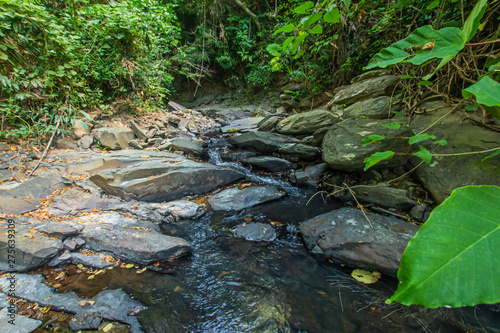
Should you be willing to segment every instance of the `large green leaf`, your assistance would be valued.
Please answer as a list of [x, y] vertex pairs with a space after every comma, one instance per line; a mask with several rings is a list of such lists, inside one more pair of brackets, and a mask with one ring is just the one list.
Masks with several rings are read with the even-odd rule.
[[384, 49], [372, 58], [366, 69], [370, 69], [376, 67], [384, 68], [397, 63], [409, 62], [416, 65], [420, 65], [432, 59], [443, 59], [439, 66], [443, 66], [447, 62], [453, 58], [465, 45], [465, 33], [458, 28], [452, 27], [435, 30], [429, 25], [417, 29], [405, 39], [399, 41]]
[[465, 34], [465, 39], [467, 43], [475, 34], [480, 24], [480, 21], [483, 16], [485, 11], [487, 7], [487, 0], [479, 0], [469, 15], [462, 29]]
[[415, 236], [409, 243], [401, 258], [401, 265], [398, 273], [399, 285], [397, 291], [386, 303], [396, 301], [405, 305], [418, 304], [431, 308], [446, 306], [458, 307], [468, 305], [496, 303], [500, 301], [500, 187], [483, 185], [481, 186], [467, 186], [454, 190], [449, 198], [433, 210], [428, 221], [421, 227]]
[[474, 95], [478, 103], [491, 107], [496, 106], [500, 106], [500, 83], [499, 83], [487, 76], [485, 76], [480, 80], [462, 91], [463, 97], [467, 99]]

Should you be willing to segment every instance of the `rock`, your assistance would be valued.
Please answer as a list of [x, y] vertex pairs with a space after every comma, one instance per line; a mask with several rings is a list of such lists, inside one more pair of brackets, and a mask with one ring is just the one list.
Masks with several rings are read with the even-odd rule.
[[259, 124], [264, 118], [262, 117], [252, 117], [250, 118], [246, 118], [229, 121], [228, 125], [221, 128], [221, 131], [225, 133], [226, 132], [234, 132], [236, 131], [245, 132], [257, 129]]
[[271, 225], [255, 222], [257, 223], [247, 223], [241, 224], [237, 226], [233, 229], [234, 236], [244, 238], [250, 241], [272, 241], [276, 239], [277, 235], [273, 227]]
[[321, 156], [321, 149], [308, 145], [300, 143], [296, 144], [285, 144], [277, 151], [281, 154], [290, 155], [288, 156], [296, 157], [304, 161], [313, 161], [317, 159]]
[[365, 80], [377, 77], [389, 75], [391, 74], [391, 71], [387, 69], [381, 69], [377, 70], [374, 70], [362, 73], [351, 80], [351, 84], [357, 83]]
[[364, 100], [381, 96], [388, 96], [392, 95], [394, 88], [400, 79], [398, 76], [389, 75], [385, 76], [377, 77], [361, 81], [340, 89], [335, 95], [331, 102], [335, 104], [344, 104], [349, 105]]
[[165, 203], [154, 203], [150, 204], [152, 209], [159, 210], [160, 214], [165, 215], [170, 214], [175, 216], [180, 219], [189, 219], [198, 218], [204, 215], [206, 211], [203, 206], [194, 202], [186, 200], [179, 200]]
[[312, 111], [296, 114], [282, 120], [278, 123], [276, 127], [278, 132], [282, 134], [289, 134], [293, 135], [306, 134], [311, 134], [319, 128], [324, 127], [328, 127], [340, 121], [340, 119], [334, 117], [334, 116], [331, 112], [323, 110], [316, 110]]
[[285, 171], [291, 169], [294, 165], [290, 162], [286, 160], [280, 158], [268, 156], [259, 156], [255, 157], [251, 157], [241, 161], [246, 164], [250, 164], [258, 168], [271, 173]]
[[[415, 173], [420, 182], [425, 186], [435, 200], [440, 203], [446, 199], [454, 189], [468, 185], [491, 185], [500, 186], [500, 156], [495, 156], [484, 161], [481, 160], [491, 152], [481, 154], [450, 156], [443, 156], [433, 155], [430, 165], [424, 163], [417, 168]], [[428, 128], [430, 124], [438, 123], [425, 132], [436, 136], [436, 140], [445, 139], [449, 143], [445, 146], [437, 148], [434, 153], [439, 154], [452, 154], [487, 150], [497, 148], [500, 144], [499, 136], [497, 132], [478, 126], [471, 122], [467, 121], [461, 110], [450, 114], [451, 108], [444, 102], [423, 102], [420, 106], [426, 112], [418, 116], [412, 121], [411, 126], [414, 132], [418, 133]], [[432, 143], [433, 139], [421, 142], [414, 146], [422, 145], [431, 151], [435, 149], [436, 145]], [[410, 161], [416, 166], [422, 160], [413, 157]]]
[[130, 127], [135, 135], [140, 139], [143, 140], [147, 140], [148, 138], [148, 137], [146, 133], [135, 121], [131, 121], [130, 123]]
[[13, 313], [9, 313], [9, 309], [6, 307], [0, 311], [0, 327], [2, 327], [2, 332], [7, 333], [29, 333], [35, 330], [42, 324], [42, 320], [37, 320]]
[[81, 247], [85, 244], [85, 242], [82, 238], [78, 237], [72, 237], [72, 238], [65, 239], [63, 243], [66, 249], [70, 251], [73, 251]]
[[371, 271], [375, 270], [391, 276], [396, 276], [400, 263], [401, 256], [405, 249], [409, 240], [415, 235], [418, 227], [395, 218], [366, 213], [373, 227], [368, 223], [361, 210], [350, 208], [341, 208], [305, 221], [300, 224], [300, 232], [309, 250], [321, 253], [320, 257], [330, 259], [337, 264], [345, 264], [351, 267], [360, 268]]
[[128, 142], [128, 146], [133, 149], [135, 149], [142, 150], [143, 148], [140, 143], [140, 140], [132, 140]]
[[181, 118], [175, 115], [169, 115], [168, 122], [174, 125], [178, 125], [180, 123], [181, 119]]
[[288, 143], [298, 143], [299, 140], [285, 135], [265, 132], [253, 131], [228, 138], [228, 141], [231, 145], [236, 146], [241, 149], [248, 149], [253, 150], [260, 153], [266, 154], [274, 152], [278, 150], [283, 144]]
[[114, 150], [124, 149], [128, 147], [128, 142], [134, 139], [134, 132], [130, 128], [126, 127], [115, 127], [109, 128], [101, 128], [94, 130], [94, 138], [100, 142], [104, 146]]
[[78, 145], [80, 148], [85, 150], [90, 148], [93, 142], [93, 137], [89, 135], [85, 135], [78, 141]]
[[110, 169], [97, 172], [90, 179], [109, 194], [118, 196], [125, 200], [157, 201], [155, 202], [174, 200], [189, 195], [205, 193], [217, 187], [231, 183], [243, 177], [241, 172], [207, 163], [202, 163], [184, 159], [177, 163], [162, 160], [142, 161], [123, 169]]
[[66, 179], [56, 172], [46, 172], [19, 185], [9, 190], [0, 190], [0, 213], [19, 215], [36, 209], [40, 201], [51, 194], [58, 189], [71, 185], [72, 181]]
[[270, 131], [275, 128], [275, 127], [280, 121], [284, 119], [284, 117], [285, 116], [272, 114], [268, 116], [264, 117], [258, 125], [258, 130], [266, 132], [266, 131]]
[[173, 150], [177, 151], [181, 151], [187, 154], [198, 157], [202, 157], [204, 149], [203, 148], [203, 143], [199, 141], [191, 141], [183, 139], [176, 138], [171, 141], [171, 146]]
[[391, 105], [391, 97], [380, 96], [382, 97], [373, 98], [355, 103], [344, 110], [343, 115], [343, 119], [356, 118], [362, 118], [360, 117], [375, 119], [385, 119], [389, 118], [390, 112], [399, 110], [399, 106]]
[[[385, 120], [357, 119], [359, 120], [347, 120], [333, 126], [329, 129], [324, 138], [322, 143], [323, 159], [331, 168], [348, 171], [360, 171], [364, 169], [365, 164], [364, 159], [375, 153], [389, 150], [396, 152], [407, 152], [409, 148], [408, 139], [402, 137], [408, 137], [412, 136], [412, 132], [407, 126], [403, 125], [397, 130], [387, 128], [381, 125], [392, 123], [393, 121]], [[373, 168], [377, 169], [382, 168], [394, 167], [405, 164], [408, 160], [408, 156], [395, 156], [388, 160], [384, 160], [376, 164]], [[365, 137], [373, 134], [384, 136], [386, 139], [379, 141], [375, 144], [371, 144], [364, 147], [360, 142]]]
[[295, 183], [296, 181], [297, 185], [316, 184], [319, 182], [319, 178], [326, 172], [328, 168], [326, 162], [306, 167], [305, 170], [298, 171], [294, 173]]
[[86, 242], [85, 247], [98, 252], [102, 252], [111, 253], [114, 257], [118, 257], [123, 261], [145, 266], [159, 261], [175, 259], [188, 254], [192, 251], [192, 246], [183, 239], [176, 237], [167, 236], [153, 230], [149, 231], [137, 230], [109, 224], [100, 224], [86, 227], [81, 236]]
[[50, 237], [60, 239], [58, 240], [63, 240], [67, 238], [77, 236], [80, 234], [82, 227], [77, 228], [70, 225], [67, 225], [63, 223], [51, 221], [49, 220], [44, 222], [35, 220], [32, 220], [35, 225], [36, 223], [35, 229], [39, 232], [46, 234]]
[[[352, 188], [358, 201], [365, 203], [372, 203], [379, 206], [387, 208], [394, 208], [398, 210], [405, 211], [409, 210], [419, 203], [409, 198], [409, 192], [403, 189], [399, 189], [382, 186], [357, 186]], [[344, 200], [351, 200], [353, 195], [349, 192], [346, 192], [344, 196]]]
[[418, 221], [424, 221], [424, 216], [425, 214], [428, 210], [428, 206], [425, 204], [419, 204], [421, 205], [416, 205], [411, 209], [410, 213], [410, 217]]
[[55, 145], [57, 149], [63, 149], [76, 150], [78, 147], [77, 143], [73, 140], [68, 138], [62, 139], [64, 138], [59, 138], [55, 140]]
[[84, 212], [90, 212], [94, 209], [104, 211], [110, 211], [119, 209], [123, 206], [123, 202], [115, 198], [102, 198], [95, 194], [89, 193], [77, 188], [72, 188], [61, 195], [53, 198], [53, 204], [49, 208], [49, 212], [53, 214], [57, 217], [68, 216]]
[[[71, 257], [71, 263], [75, 265], [81, 264], [86, 267], [88, 267], [105, 270], [109, 267], [113, 267], [113, 262], [106, 262], [106, 256], [101, 254], [91, 255], [87, 255], [87, 256], [77, 252], [73, 252], [75, 253], [70, 253]], [[82, 243], [85, 243], [84, 239]]]
[[270, 201], [279, 199], [286, 194], [276, 187], [272, 186], [268, 187], [260, 186], [251, 186], [242, 189], [236, 188], [231, 188], [218, 193], [208, 199], [209, 204], [211, 205], [212, 209], [217, 210], [237, 211]]
[[11, 150], [10, 148], [11, 147], [6, 144], [0, 143], [0, 153], [3, 152], [7, 152]]
[[73, 131], [74, 136], [76, 139], [80, 139], [85, 136], [90, 134], [90, 129], [89, 125], [81, 120], [77, 119], [74, 124]]

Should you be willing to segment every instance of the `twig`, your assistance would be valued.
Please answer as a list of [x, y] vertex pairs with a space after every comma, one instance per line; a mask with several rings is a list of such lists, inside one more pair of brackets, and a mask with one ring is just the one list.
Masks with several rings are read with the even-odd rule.
[[402, 219], [408, 220], [408, 218], [407, 217], [390, 211], [379, 207], [373, 206], [369, 208], [375, 211], [388, 214]]
[[350, 191], [350, 192], [357, 204], [357, 205], [360, 209], [370, 225], [371, 228], [373, 228], [373, 226], [370, 220], [366, 214], [363, 208], [363, 207], [358, 201], [353, 190], [345, 183], [342, 184]]
[[473, 46], [482, 45], [498, 43], [500, 42], [500, 39], [496, 39], [498, 40], [490, 41], [474, 43], [466, 43], [465, 46]]
[[57, 121], [56, 127], [45, 149], [41, 157], [36, 166], [32, 169], [27, 178], [28, 181], [35, 170], [36, 171], [46, 154], [56, 134], [61, 121], [61, 118], [59, 118], [58, 123]]

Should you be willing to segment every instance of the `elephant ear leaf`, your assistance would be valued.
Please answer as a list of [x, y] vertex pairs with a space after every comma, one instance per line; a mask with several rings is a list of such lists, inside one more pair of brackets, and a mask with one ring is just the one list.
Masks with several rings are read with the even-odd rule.
[[399, 285], [397, 291], [386, 303], [396, 301], [405, 305], [417, 304], [432, 308], [447, 306], [457, 307], [500, 302], [500, 231], [500, 187], [484, 185], [480, 186], [467, 186], [454, 190], [449, 198], [433, 210], [428, 221], [421, 227], [402, 255], [400, 268], [398, 272]]
[[500, 118], [500, 112], [498, 112], [498, 107], [500, 107], [500, 83], [499, 83], [487, 76], [485, 76], [480, 80], [467, 88], [462, 90], [463, 97], [467, 99], [473, 96], [475, 96], [478, 103], [484, 105], [489, 113], [498, 118]]
[[462, 30], [463, 30], [465, 34], [465, 39], [467, 43], [475, 34], [480, 25], [480, 21], [482, 18], [487, 7], [487, 0], [479, 0], [469, 15], [464, 25]]

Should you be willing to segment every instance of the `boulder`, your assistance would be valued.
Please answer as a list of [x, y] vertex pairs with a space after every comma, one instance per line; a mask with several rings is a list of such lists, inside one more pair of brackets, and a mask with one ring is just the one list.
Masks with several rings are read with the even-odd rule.
[[277, 151], [281, 154], [292, 156], [304, 161], [313, 161], [318, 159], [321, 155], [321, 151], [319, 148], [304, 144], [300, 143], [294, 144], [285, 144]]
[[373, 227], [371, 228], [362, 211], [354, 208], [341, 208], [305, 221], [300, 224], [300, 231], [308, 249], [323, 259], [330, 259], [337, 264], [345, 264], [351, 267], [378, 271], [391, 276], [396, 276], [400, 263], [401, 256], [410, 240], [418, 230], [417, 226], [402, 221], [396, 218], [377, 215], [370, 213], [366, 213]]
[[[323, 139], [322, 145], [323, 155], [323, 159], [331, 168], [348, 171], [360, 171], [364, 169], [365, 164], [364, 159], [377, 152], [389, 151], [398, 152], [407, 152], [409, 148], [408, 139], [402, 137], [409, 137], [413, 134], [411, 130], [408, 126], [403, 125], [398, 129], [391, 129], [381, 126], [394, 122], [390, 120], [357, 119], [359, 120], [347, 120], [333, 126], [328, 131]], [[376, 164], [373, 168], [381, 168], [394, 167], [405, 164], [408, 160], [408, 156], [395, 156], [388, 160], [384, 160]], [[383, 135], [386, 139], [377, 142], [363, 147], [361, 140], [367, 135]]]
[[78, 213], [89, 212], [95, 209], [105, 211], [117, 210], [123, 206], [123, 202], [115, 198], [102, 198], [98, 195], [86, 192], [78, 188], [72, 188], [61, 195], [53, 198], [53, 204], [49, 206], [49, 212], [53, 214], [57, 217], [68, 216], [78, 214]]
[[303, 170], [300, 170], [294, 173], [294, 179], [297, 185], [314, 185], [318, 183], [322, 175], [327, 171], [328, 167], [326, 163], [319, 163], [321, 164], [312, 165], [307, 167]]
[[242, 149], [246, 149], [253, 150], [260, 153], [266, 154], [274, 152], [278, 150], [283, 144], [288, 143], [298, 143], [300, 140], [285, 135], [266, 132], [254, 131], [228, 138], [228, 142], [232, 145]]
[[192, 201], [184, 200], [178, 200], [165, 203], [154, 203], [150, 204], [151, 209], [157, 210], [160, 214], [165, 215], [170, 214], [180, 219], [192, 219], [201, 217], [206, 213], [205, 208], [201, 205]]
[[331, 112], [323, 110], [316, 110], [312, 111], [296, 114], [282, 120], [278, 123], [276, 127], [278, 132], [282, 134], [300, 135], [301, 134], [311, 134], [319, 128], [324, 127], [328, 127], [340, 121], [340, 119], [336, 118]]
[[125, 200], [157, 201], [155, 202], [174, 200], [189, 195], [205, 193], [213, 189], [236, 181], [245, 176], [241, 172], [207, 163], [203, 163], [185, 159], [177, 163], [162, 160], [142, 161], [123, 169], [110, 169], [99, 171], [89, 178], [109, 194], [118, 196]]
[[218, 193], [208, 199], [208, 201], [213, 210], [237, 211], [270, 201], [279, 199], [286, 194], [276, 187], [272, 186], [267, 187], [261, 186], [251, 186], [242, 189], [236, 188], [231, 188]]
[[235, 237], [245, 238], [246, 240], [253, 241], [272, 241], [276, 239], [277, 235], [276, 231], [274, 229], [271, 225], [257, 222], [250, 223], [244, 223], [237, 226], [233, 229], [233, 233]]
[[85, 136], [90, 134], [90, 129], [89, 125], [81, 120], [77, 119], [74, 124], [73, 130], [73, 134], [76, 139], [80, 139]]
[[389, 69], [380, 69], [378, 70], [374, 70], [366, 72], [363, 73], [355, 77], [351, 80], [351, 84], [357, 83], [365, 80], [377, 77], [389, 75], [392, 73]]
[[259, 124], [264, 118], [262, 117], [253, 117], [249, 118], [246, 118], [229, 121], [229, 123], [227, 126], [223, 126], [221, 129], [222, 132], [233, 132], [237, 131], [244, 132], [253, 130], [257, 129]]
[[124, 149], [128, 147], [128, 142], [134, 139], [134, 132], [130, 128], [126, 127], [109, 127], [105, 128], [101, 128], [94, 130], [94, 138], [100, 142], [104, 146], [114, 150]]
[[398, 111], [400, 107], [391, 104], [391, 97], [380, 96], [382, 97], [373, 98], [355, 103], [344, 110], [343, 115], [343, 119], [356, 118], [388, 119], [391, 111]]
[[202, 157], [204, 149], [203, 148], [203, 143], [199, 141], [193, 141], [177, 138], [172, 140], [171, 144], [171, 148], [176, 151], [181, 151], [187, 154], [198, 157]]
[[257, 168], [272, 173], [276, 172], [280, 172], [288, 170], [294, 167], [293, 163], [283, 159], [275, 157], [269, 156], [258, 156], [254, 157], [247, 158], [241, 162], [245, 163], [243, 164], [248, 164], [252, 165]]
[[279, 122], [280, 121], [284, 119], [284, 115], [278, 115], [272, 114], [262, 119], [260, 123], [258, 125], [258, 130], [266, 132], [267, 131], [271, 131]]
[[144, 140], [148, 139], [148, 137], [146, 133], [135, 121], [131, 121], [130, 123], [130, 127], [134, 133], [139, 139]]
[[75, 150], [79, 147], [78, 146], [77, 142], [70, 138], [57, 138], [55, 142], [55, 147], [58, 149], [64, 149]]
[[[372, 203], [379, 206], [387, 208], [392, 208], [403, 211], [407, 211], [419, 203], [409, 198], [409, 194], [408, 190], [387, 187], [383, 186], [356, 186], [352, 188], [357, 200], [364, 203]], [[352, 199], [352, 194], [348, 192], [344, 194], [344, 199], [348, 200]]]
[[388, 75], [384, 76], [367, 79], [339, 89], [330, 103], [337, 104], [344, 104], [349, 105], [364, 100], [381, 96], [391, 96], [396, 85], [400, 80], [399, 76]]

